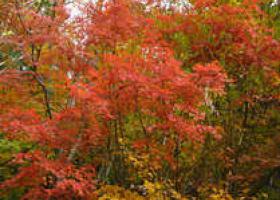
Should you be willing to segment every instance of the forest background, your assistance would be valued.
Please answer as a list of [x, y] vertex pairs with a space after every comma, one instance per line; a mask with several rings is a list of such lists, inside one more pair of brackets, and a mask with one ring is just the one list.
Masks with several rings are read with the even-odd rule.
[[280, 199], [280, 114], [279, 110], [280, 58], [280, 5], [279, 1], [259, 0], [219, 0], [173, 1], [149, 0], [145, 1], [131, 0], [66, 1], [60, 0], [0, 0], [0, 199], [6, 200], [29, 199], [71, 200], [104, 199], [149, 199], [153, 200], [170, 199]]

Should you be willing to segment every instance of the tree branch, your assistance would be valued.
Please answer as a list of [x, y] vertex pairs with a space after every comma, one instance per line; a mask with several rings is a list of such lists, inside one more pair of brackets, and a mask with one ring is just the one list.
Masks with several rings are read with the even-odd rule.
[[51, 118], [52, 120], [52, 114], [51, 107], [50, 105], [48, 92], [47, 88], [44, 83], [42, 79], [39, 74], [35, 72], [34, 77], [36, 81], [42, 89], [44, 96], [44, 101], [46, 108], [46, 112], [50, 120]]

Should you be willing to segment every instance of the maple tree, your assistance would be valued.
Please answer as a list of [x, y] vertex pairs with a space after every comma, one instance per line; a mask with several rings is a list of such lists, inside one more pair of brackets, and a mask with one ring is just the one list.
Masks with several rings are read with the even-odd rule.
[[[182, 199], [186, 196], [196, 196], [200, 198], [226, 199], [239, 196], [256, 195], [262, 186], [252, 183], [264, 177], [266, 172], [272, 171], [271, 180], [279, 168], [277, 140], [277, 124], [280, 118], [276, 110], [279, 102], [279, 40], [274, 35], [274, 27], [262, 1], [223, 1], [201, 0], [183, 4], [179, 0], [175, 2], [118, 0], [77, 3], [81, 14], [72, 18], [65, 1], [24, 1], [15, 0], [0, 2], [1, 35], [0, 108], [0, 126], [1, 140], [8, 150], [0, 151], [1, 165], [7, 175], [1, 178], [1, 195], [5, 199], [104, 199], [108, 198], [143, 199]], [[210, 188], [222, 187], [223, 183], [227, 187], [211, 195]], [[247, 186], [242, 181], [252, 185], [249, 194], [243, 191]]]

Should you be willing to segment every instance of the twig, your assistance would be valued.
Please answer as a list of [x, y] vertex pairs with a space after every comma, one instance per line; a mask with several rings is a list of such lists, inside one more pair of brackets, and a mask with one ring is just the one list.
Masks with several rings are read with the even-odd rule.
[[34, 77], [37, 82], [42, 89], [42, 90], [44, 94], [44, 100], [46, 108], [46, 112], [49, 118], [52, 119], [52, 113], [50, 104], [49, 99], [48, 91], [47, 88], [40, 77], [39, 74], [38, 75], [35, 71]]

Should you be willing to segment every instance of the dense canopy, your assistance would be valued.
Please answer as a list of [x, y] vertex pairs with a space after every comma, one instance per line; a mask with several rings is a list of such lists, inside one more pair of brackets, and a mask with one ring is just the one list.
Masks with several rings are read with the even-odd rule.
[[[63, 200], [118, 199], [127, 200], [148, 199], [152, 200], [175, 199], [216, 199], [220, 200], [243, 199], [280, 199], [280, 106], [280, 5], [278, 1], [256, 0], [195, 0], [191, 1], [177, 0], [164, 1], [160, 0], [117, 0], [77, 1], [69, 2], [62, 0], [0, 0], [0, 200]], [[74, 6], [76, 14], [72, 14]]]

